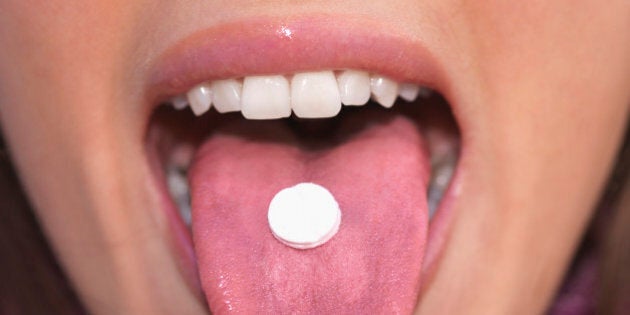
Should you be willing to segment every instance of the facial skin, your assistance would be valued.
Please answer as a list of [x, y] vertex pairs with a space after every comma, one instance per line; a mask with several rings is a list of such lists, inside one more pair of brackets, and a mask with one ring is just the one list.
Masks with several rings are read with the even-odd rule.
[[458, 192], [451, 209], [454, 215], [443, 250], [430, 283], [424, 283], [417, 314], [534, 314], [543, 312], [557, 288], [606, 179], [628, 117], [630, 98], [630, 7], [627, 1], [536, 1], [395, 1], [317, 1], [299, 2], [271, 1], [248, 2], [244, 1], [41, 1], [7, 0], [0, 3], [0, 109], [2, 129], [23, 182], [46, 233], [84, 304], [96, 314], [195, 314], [205, 312], [205, 306], [179, 273], [177, 254], [170, 249], [168, 232], [155, 188], [147, 184], [151, 175], [144, 151], [146, 103], [143, 94], [151, 63], [167, 48], [197, 30], [259, 16], [279, 17], [341, 12], [380, 21], [399, 30], [403, 36], [420, 39], [439, 49], [456, 88], [464, 150]]

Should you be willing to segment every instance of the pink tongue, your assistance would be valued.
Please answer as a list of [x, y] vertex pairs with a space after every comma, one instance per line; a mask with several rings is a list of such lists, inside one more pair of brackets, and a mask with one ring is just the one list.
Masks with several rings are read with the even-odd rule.
[[[216, 314], [238, 313], [251, 314], [328, 314], [337, 313], [376, 314], [411, 313], [416, 303], [427, 230], [427, 203], [425, 199], [429, 165], [423, 140], [415, 125], [405, 117], [392, 115], [371, 120], [369, 125], [360, 126], [361, 120], [343, 122], [347, 129], [354, 129], [352, 136], [334, 146], [306, 149], [285, 121], [269, 122], [246, 122], [239, 126], [231, 125], [229, 130], [218, 130], [200, 147], [190, 172], [193, 215], [193, 235], [202, 285], [212, 312]], [[275, 239], [268, 226], [267, 213], [269, 202], [278, 191], [301, 182], [314, 182], [327, 188], [337, 200], [343, 213], [339, 232], [327, 243], [314, 249], [299, 250], [288, 247]]]

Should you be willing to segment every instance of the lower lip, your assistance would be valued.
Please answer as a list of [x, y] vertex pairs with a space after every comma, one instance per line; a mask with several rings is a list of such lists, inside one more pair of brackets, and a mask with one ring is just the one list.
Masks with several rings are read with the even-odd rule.
[[[216, 79], [256, 74], [288, 73], [317, 69], [341, 69], [345, 68], [362, 69], [386, 75], [400, 82], [413, 82], [446, 93], [450, 91], [443, 68], [428, 48], [422, 44], [391, 35], [397, 32], [387, 32], [387, 28], [369, 21], [349, 18], [340, 23], [339, 17], [321, 16], [307, 19], [257, 20], [229, 24], [198, 32], [188, 37], [169, 49], [154, 62], [147, 90], [147, 126], [150, 114], [161, 101], [182, 93], [199, 82]], [[150, 154], [155, 172], [155, 179], [162, 194], [165, 214], [170, 225], [172, 242], [182, 274], [200, 301], [204, 301], [196, 269], [196, 263], [190, 233], [181, 219], [165, 185], [164, 175], [155, 154]], [[430, 226], [423, 271], [423, 291], [431, 281], [446, 241], [452, 216], [451, 205], [458, 194], [459, 180], [462, 171], [458, 168]], [[464, 157], [462, 152], [459, 163]]]

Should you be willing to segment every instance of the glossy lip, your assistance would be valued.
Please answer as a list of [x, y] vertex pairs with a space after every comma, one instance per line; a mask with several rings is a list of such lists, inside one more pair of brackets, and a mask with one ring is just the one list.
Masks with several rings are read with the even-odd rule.
[[183, 93], [196, 84], [205, 81], [259, 74], [279, 74], [322, 69], [363, 69], [388, 76], [399, 82], [411, 82], [442, 91], [448, 90], [447, 81], [437, 59], [424, 43], [397, 36], [395, 31], [388, 32], [386, 25], [361, 18], [330, 16], [318, 16], [309, 18], [281, 19], [260, 19], [222, 25], [195, 33], [166, 50], [153, 66], [150, 75], [148, 94], [152, 104], [167, 100], [168, 97]]
[[[294, 18], [261, 18], [220, 25], [193, 33], [163, 52], [150, 67], [146, 97], [146, 127], [155, 108], [172, 97], [184, 93], [200, 82], [259, 74], [282, 74], [321, 69], [360, 69], [387, 76], [399, 82], [414, 83], [437, 90], [448, 101], [459, 127], [461, 137], [459, 159], [456, 171], [435, 215], [430, 224], [425, 256], [423, 263], [422, 292], [430, 285], [442, 252], [448, 241], [450, 223], [453, 216], [451, 206], [461, 190], [462, 162], [465, 157], [465, 127], [455, 99], [458, 95], [454, 90], [443, 62], [437, 53], [438, 49], [418, 40], [410, 40], [384, 24], [361, 17], [321, 15], [317, 16]], [[161, 168], [155, 159], [149, 158], [154, 169], [157, 183], [162, 194], [165, 214], [172, 230], [173, 250], [177, 254], [182, 275], [203, 302], [197, 272], [190, 232], [186, 229], [168, 192]]]

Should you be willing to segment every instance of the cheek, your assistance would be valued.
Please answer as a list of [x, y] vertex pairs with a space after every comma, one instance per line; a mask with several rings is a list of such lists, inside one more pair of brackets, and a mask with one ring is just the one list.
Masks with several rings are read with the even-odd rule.
[[[450, 20], [469, 61], [470, 68], [460, 71], [467, 76], [462, 86], [466, 89], [469, 124], [464, 137], [467, 171], [462, 177], [461, 195], [455, 209], [457, 216], [439, 274], [427, 293], [421, 308], [429, 313], [439, 312], [448, 303], [454, 309], [488, 309], [490, 305], [503, 314], [506, 309], [530, 309], [532, 314], [539, 312], [552, 297], [588, 221], [611, 167], [628, 115], [630, 67], [629, 17], [623, 2], [616, 2], [610, 7], [601, 6], [594, 1], [584, 1], [577, 5], [558, 2], [500, 3], [496, 2], [464, 2], [460, 18]], [[452, 282], [455, 275], [464, 283], [475, 283], [474, 289]], [[448, 299], [455, 291], [460, 298], [458, 302]], [[486, 296], [478, 292], [494, 292]], [[522, 292], [536, 292], [526, 296]]]
[[[515, 176], [504, 180], [521, 182], [540, 198], [544, 196], [543, 187], [585, 185], [597, 190], [599, 180], [606, 171], [615, 149], [618, 145], [624, 122], [627, 116], [630, 93], [626, 83], [630, 81], [630, 42], [623, 40], [630, 35], [630, 13], [622, 1], [613, 2], [610, 6], [603, 6], [596, 1], [584, 1], [577, 4], [564, 1], [538, 1], [523, 3], [493, 1], [468, 3], [467, 24], [470, 30], [464, 43], [469, 43], [479, 76], [473, 85], [479, 92], [477, 117], [472, 133], [480, 132], [494, 141], [484, 141], [478, 137], [479, 145], [494, 152], [496, 161], [511, 161], [504, 171]], [[562, 176], [541, 186], [538, 181], [548, 174]], [[522, 202], [534, 202], [529, 199]]]
[[[119, 102], [135, 103], [125, 89], [131, 85], [128, 76], [122, 76], [124, 65], [120, 60], [127, 56], [128, 42], [124, 40], [133, 29], [129, 25], [133, 14], [123, 14], [128, 6], [120, 1], [68, 1], [64, 3], [25, 1], [3, 1], [0, 5], [0, 76], [0, 118], [3, 131], [24, 185], [43, 225], [62, 262], [72, 273], [73, 280], [100, 290], [115, 287], [114, 280], [93, 271], [106, 264], [109, 258], [107, 245], [102, 243], [105, 233], [100, 225], [113, 217], [111, 209], [124, 209], [120, 205], [122, 198], [113, 193], [116, 182], [124, 182], [119, 177], [137, 177], [138, 167], [125, 167], [131, 170], [123, 176], [117, 170], [116, 152], [134, 152], [124, 140], [138, 138], [137, 126], [128, 123], [133, 115], [122, 115], [122, 106], [111, 106]], [[120, 132], [126, 134], [122, 141], [113, 141]], [[108, 188], [111, 193], [104, 197], [102, 192]], [[85, 252], [77, 254], [76, 248], [83, 248]]]

